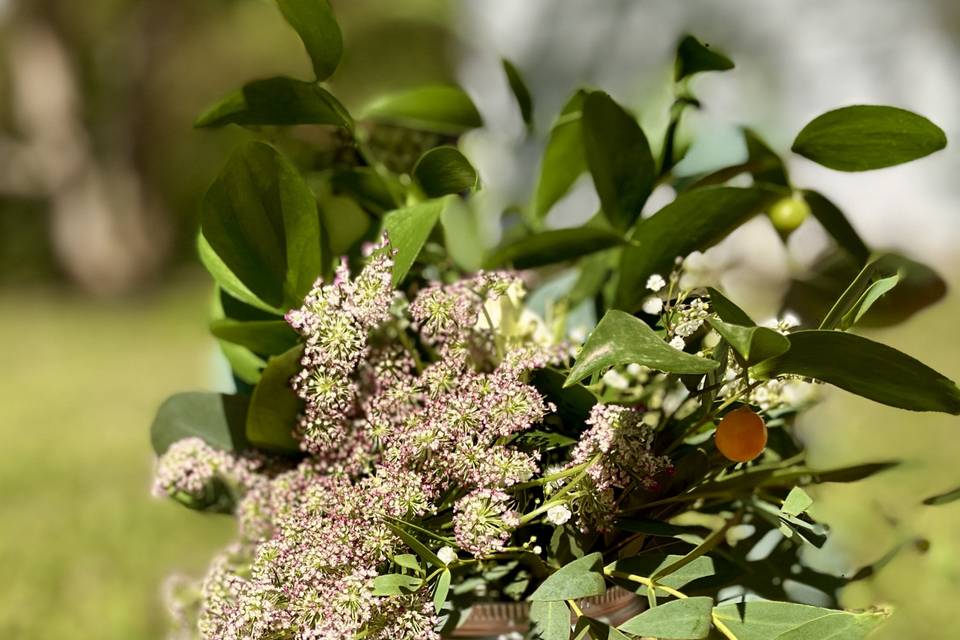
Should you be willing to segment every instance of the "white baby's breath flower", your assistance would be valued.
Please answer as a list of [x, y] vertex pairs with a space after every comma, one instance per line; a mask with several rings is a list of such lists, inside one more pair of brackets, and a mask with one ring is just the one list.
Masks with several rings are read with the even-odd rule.
[[572, 513], [565, 505], [559, 505], [552, 507], [547, 511], [546, 520], [551, 523], [558, 526], [564, 524], [570, 520]]
[[648, 279], [646, 283], [646, 288], [651, 291], [656, 292], [660, 291], [662, 288], [666, 286], [666, 282], [663, 277], [659, 274], [652, 274]]
[[602, 378], [603, 382], [608, 386], [615, 389], [622, 390], [627, 389], [630, 384], [629, 380], [612, 368], [604, 374]]
[[448, 546], [445, 546], [437, 551], [437, 556], [444, 564], [448, 565], [456, 561], [458, 558], [456, 551], [452, 548]]
[[676, 336], [669, 341], [669, 345], [674, 348], [682, 351], [686, 345], [686, 344], [683, 338], [679, 336]]
[[646, 313], [652, 315], [657, 315], [663, 310], [663, 300], [656, 296], [650, 296], [643, 301], [642, 310]]

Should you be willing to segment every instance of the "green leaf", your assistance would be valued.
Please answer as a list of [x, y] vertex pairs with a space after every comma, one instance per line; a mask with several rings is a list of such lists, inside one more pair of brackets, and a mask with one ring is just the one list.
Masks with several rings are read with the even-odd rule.
[[323, 81], [332, 75], [338, 66], [343, 53], [342, 35], [328, 0], [277, 0], [280, 10], [289, 24], [296, 30], [304, 44], [312, 63], [318, 81]]
[[799, 487], [793, 487], [784, 502], [781, 508], [781, 512], [789, 516], [797, 516], [804, 512], [813, 504], [813, 500], [806, 491]]
[[846, 330], [857, 324], [867, 311], [883, 296], [892, 290], [898, 283], [900, 279], [899, 274], [895, 274], [872, 283], [850, 311], [842, 317], [838, 328], [842, 330]]
[[667, 602], [650, 609], [632, 618], [618, 627], [621, 631], [640, 636], [651, 636], [665, 640], [699, 640], [707, 637], [711, 628], [712, 598], [706, 597], [690, 597]]
[[272, 147], [260, 142], [250, 142], [236, 150], [204, 197], [201, 207], [201, 228], [204, 238], [223, 263], [254, 295], [273, 307], [292, 307], [298, 305], [321, 271], [320, 231], [316, 200], [294, 166]]
[[[602, 554], [598, 552], [587, 555], [564, 566], [548, 577], [528, 599], [532, 602], [555, 601], [571, 600], [603, 595], [606, 590], [605, 582], [602, 572]], [[569, 617], [567, 621], [569, 626]]]
[[471, 129], [483, 126], [481, 117], [469, 96], [459, 87], [452, 85], [432, 85], [382, 97], [367, 107], [362, 114], [364, 118], [374, 121], [388, 123], [415, 129], [453, 135], [458, 135]]
[[[813, 621], [829, 616], [837, 616], [873, 618], [879, 614], [869, 613], [856, 614], [794, 603], [757, 600], [720, 605], [714, 608], [713, 613], [739, 640], [767, 640], [784, 638], [782, 634], [792, 633]], [[814, 635], [786, 636], [792, 640], [803, 638], [819, 639], [830, 636]], [[834, 629], [840, 621], [837, 617], [826, 623]], [[828, 632], [829, 628], [820, 627], [820, 632]], [[862, 638], [865, 634], [851, 637]], [[837, 640], [845, 636], [838, 636]]]
[[738, 306], [716, 289], [708, 287], [707, 290], [710, 300], [711, 309], [725, 322], [738, 325], [745, 327], [750, 327], [755, 326], [755, 322]]
[[501, 62], [511, 90], [517, 102], [523, 122], [530, 128], [533, 124], [533, 104], [531, 95], [527, 86], [515, 65], [504, 57]]
[[790, 342], [784, 335], [770, 328], [754, 326], [744, 326], [727, 323], [715, 318], [708, 318], [708, 322], [731, 346], [743, 359], [749, 366], [782, 354], [790, 348]]
[[622, 230], [630, 227], [640, 215], [643, 205], [653, 189], [656, 173], [655, 162], [645, 135], [634, 117], [627, 112], [607, 94], [602, 92], [594, 92], [587, 95], [583, 102], [582, 113], [582, 135], [585, 155], [604, 214], [614, 227]]
[[484, 257], [484, 251], [482, 223], [479, 214], [462, 199], [449, 199], [441, 215], [441, 225], [443, 229], [444, 241], [448, 256], [458, 266], [466, 272], [475, 272], [481, 269]]
[[836, 205], [820, 193], [810, 190], [802, 190], [802, 196], [810, 208], [813, 215], [824, 228], [834, 239], [840, 247], [849, 252], [858, 263], [863, 264], [867, 262], [871, 252], [844, 214]]
[[926, 118], [908, 111], [890, 106], [858, 105], [832, 110], [817, 117], [803, 128], [793, 143], [792, 151], [831, 169], [854, 172], [883, 168], [915, 160], [944, 148], [947, 142], [944, 132]]
[[567, 102], [553, 126], [544, 152], [534, 198], [533, 212], [535, 218], [539, 219], [544, 217], [558, 200], [566, 194], [580, 175], [587, 169], [583, 146], [582, 127], [582, 107], [587, 91], [579, 90]]
[[757, 133], [747, 127], [742, 129], [748, 154], [747, 167], [755, 182], [772, 184], [788, 188], [790, 184], [787, 172], [782, 160], [760, 137]]
[[354, 246], [366, 237], [372, 226], [371, 216], [367, 214], [354, 198], [343, 196], [336, 196], [329, 193], [322, 193], [319, 197], [319, 210], [323, 227], [326, 232], [327, 240], [329, 244], [329, 253], [334, 256], [347, 255]]
[[378, 576], [374, 579], [373, 591], [373, 595], [381, 597], [409, 594], [418, 591], [424, 581], [419, 577], [402, 574], [386, 574]]
[[280, 355], [270, 358], [252, 395], [246, 422], [246, 436], [251, 443], [259, 448], [282, 453], [294, 453], [299, 451], [299, 442], [292, 436], [298, 417], [302, 410], [302, 402], [292, 389], [290, 382], [292, 377], [298, 373], [301, 367], [300, 362], [303, 352], [302, 344]]
[[194, 126], [199, 128], [220, 127], [230, 124], [245, 125], [267, 125], [286, 126], [307, 124], [330, 125], [352, 130], [353, 121], [348, 111], [333, 95], [315, 83], [298, 81], [284, 76], [250, 82], [237, 91], [232, 92], [205, 110], [195, 121]]
[[431, 550], [419, 540], [399, 526], [388, 522], [387, 527], [422, 558], [427, 562], [439, 568], [443, 568], [447, 565]]
[[412, 570], [417, 573], [422, 573], [422, 569], [415, 555], [409, 554], [398, 554], [393, 557], [394, 563], [403, 568]]
[[537, 601], [532, 603], [530, 608], [531, 636], [532, 640], [569, 640], [571, 628], [571, 613], [566, 603], [562, 601]]
[[283, 320], [241, 321], [226, 318], [212, 321], [211, 326], [211, 331], [213, 335], [225, 341], [241, 345], [257, 353], [267, 355], [278, 355], [296, 346], [299, 340], [298, 334]]
[[635, 363], [668, 373], [683, 374], [703, 374], [711, 371], [718, 366], [717, 362], [685, 353], [670, 346], [644, 322], [622, 311], [610, 310], [605, 315], [584, 344], [563, 386], [568, 387], [587, 377], [613, 366]]
[[923, 504], [932, 506], [948, 504], [960, 499], [960, 486], [947, 492], [929, 497], [923, 500]]
[[443, 607], [450, 589], [452, 575], [450, 569], [444, 569], [440, 574], [436, 583], [433, 595], [433, 600], [435, 612], [439, 614]]
[[721, 52], [711, 49], [692, 35], [686, 35], [680, 42], [677, 49], [675, 68], [675, 80], [679, 81], [696, 73], [710, 71], [723, 71], [735, 68], [733, 61]]
[[603, 228], [587, 226], [550, 230], [521, 238], [500, 248], [485, 261], [485, 267], [490, 268], [509, 264], [518, 269], [526, 269], [569, 260], [626, 243], [622, 236]]
[[685, 256], [696, 250], [702, 250], [716, 243], [781, 196], [781, 192], [776, 189], [764, 187], [742, 188], [720, 186], [703, 188], [683, 193], [672, 202], [649, 218], [640, 221], [637, 225], [630, 245], [624, 249], [621, 260], [620, 278], [615, 307], [631, 311], [638, 308], [646, 295], [645, 282], [652, 273], [669, 273], [677, 256]]
[[863, 640], [885, 620], [885, 615], [877, 613], [865, 613], [855, 614], [844, 612], [837, 612], [817, 618], [779, 635], [775, 640]]
[[161, 455], [176, 441], [191, 437], [198, 437], [214, 448], [225, 451], [240, 451], [248, 447], [244, 432], [244, 427], [249, 397], [211, 393], [189, 392], [175, 394], [164, 401], [158, 410], [151, 426], [151, 443], [156, 454]]
[[246, 287], [240, 279], [230, 270], [219, 256], [214, 251], [202, 234], [198, 232], [197, 239], [197, 249], [201, 262], [214, 279], [217, 285], [224, 291], [234, 298], [250, 306], [275, 315], [282, 315], [283, 311], [265, 303]]
[[413, 170], [413, 176], [428, 197], [437, 197], [449, 194], [461, 193], [475, 189], [478, 184], [478, 173], [463, 154], [456, 148], [452, 146], [441, 146], [429, 150], [423, 154], [417, 162]]
[[440, 217], [446, 203], [446, 199], [434, 199], [391, 212], [384, 217], [384, 227], [391, 245], [395, 251], [393, 273], [393, 286], [397, 286], [404, 278], [412, 266]]
[[[675, 565], [687, 556], [671, 554], [642, 553], [638, 556], [617, 560], [606, 567], [607, 572], [620, 572], [649, 578], [657, 574], [664, 569]], [[681, 589], [693, 581], [714, 575], [716, 571], [713, 559], [706, 555], [700, 555], [672, 572], [657, 579], [655, 583], [674, 589]], [[631, 587], [647, 588], [641, 585], [632, 584]]]
[[629, 637], [618, 630], [601, 621], [585, 616], [580, 616], [577, 621], [577, 625], [574, 631], [574, 636], [575, 640], [583, 640], [584, 637], [590, 640], [631, 640]]
[[960, 415], [960, 390], [954, 382], [915, 359], [890, 347], [856, 335], [834, 331], [811, 331], [794, 332], [788, 336], [792, 347], [785, 354], [757, 365], [752, 370], [756, 375], [770, 377], [783, 374], [799, 375], [827, 382], [850, 392], [886, 405], [917, 411], [937, 411]]
[[[820, 329], [834, 329], [847, 330], [859, 321], [875, 302], [896, 286], [900, 279], [899, 273], [894, 273], [900, 264], [896, 256], [888, 255], [880, 257], [865, 266], [851, 284], [839, 298], [820, 324]], [[894, 272], [892, 276], [876, 279], [879, 275]]]
[[217, 342], [224, 357], [227, 361], [234, 376], [241, 381], [251, 386], [257, 384], [261, 377], [261, 372], [267, 362], [247, 348], [239, 345], [219, 340]]

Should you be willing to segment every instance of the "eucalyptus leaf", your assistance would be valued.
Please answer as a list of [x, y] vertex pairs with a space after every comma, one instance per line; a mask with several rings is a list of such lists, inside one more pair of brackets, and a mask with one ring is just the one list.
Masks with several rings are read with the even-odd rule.
[[430, 85], [383, 97], [370, 104], [362, 113], [365, 119], [408, 127], [415, 129], [453, 135], [459, 135], [471, 129], [483, 126], [483, 121], [472, 100], [460, 87], [453, 85]]
[[[537, 590], [527, 599], [532, 602], [557, 601], [572, 600], [603, 595], [606, 591], [605, 580], [602, 573], [602, 555], [598, 552], [580, 558], [562, 567], [543, 581]], [[569, 617], [567, 621], [569, 626]]]
[[570, 386], [587, 377], [613, 366], [635, 363], [668, 373], [683, 374], [703, 374], [713, 370], [719, 365], [715, 361], [685, 353], [669, 345], [644, 322], [622, 311], [610, 310], [605, 315], [584, 344], [565, 382], [565, 386]]
[[583, 101], [582, 112], [582, 136], [585, 156], [604, 214], [614, 227], [623, 230], [631, 226], [640, 215], [643, 205], [653, 189], [656, 176], [655, 162], [646, 137], [636, 119], [615, 102], [608, 94], [599, 91], [588, 94]]
[[216, 393], [188, 392], [173, 395], [163, 402], [157, 411], [151, 427], [151, 442], [156, 455], [162, 455], [175, 442], [185, 438], [198, 437], [215, 449], [232, 452], [242, 451], [248, 446], [244, 431], [244, 427], [249, 399], [244, 396], [229, 395]]
[[[675, 565], [686, 556], [674, 554], [643, 553], [639, 555], [629, 558], [620, 559], [608, 565], [605, 569], [607, 573], [616, 572], [642, 576], [648, 578], [658, 574], [664, 569]], [[715, 575], [716, 571], [713, 559], [706, 555], [702, 555], [681, 566], [674, 571], [657, 579], [656, 584], [679, 590], [695, 580]], [[634, 531], [633, 527], [624, 530]], [[686, 531], [679, 528], [679, 532]]]
[[915, 160], [944, 148], [947, 142], [944, 132], [926, 118], [906, 110], [888, 106], [870, 105], [855, 105], [830, 111], [817, 117], [803, 128], [793, 143], [793, 151], [824, 166], [841, 171], [862, 171], [883, 168]]
[[665, 640], [699, 640], [707, 637], [711, 628], [711, 615], [713, 607], [713, 599], [708, 597], [688, 597], [667, 602], [645, 611], [617, 627], [622, 631], [639, 636], [650, 636]]
[[428, 197], [437, 197], [449, 194], [461, 193], [475, 189], [478, 184], [478, 174], [474, 168], [467, 159], [457, 148], [450, 146], [441, 146], [429, 150], [421, 156], [413, 170], [413, 176]]
[[581, 640], [585, 638], [589, 640], [631, 640], [631, 638], [617, 629], [604, 622], [585, 616], [578, 616], [577, 625], [574, 631], [574, 636], [575, 640]]
[[283, 320], [238, 321], [231, 319], [219, 319], [211, 322], [211, 333], [220, 339], [246, 347], [256, 353], [267, 355], [278, 355], [287, 351], [295, 346], [299, 340], [298, 334]]
[[531, 94], [519, 71], [514, 64], [504, 57], [501, 63], [508, 81], [509, 86], [515, 98], [523, 121], [529, 129], [533, 124], [533, 103]]
[[380, 597], [406, 595], [417, 591], [422, 586], [423, 582], [421, 578], [404, 574], [387, 574], [378, 576], [374, 579], [372, 595]]
[[282, 354], [270, 358], [252, 395], [246, 421], [246, 436], [251, 443], [260, 448], [281, 453], [295, 453], [299, 451], [299, 444], [293, 434], [303, 403], [293, 390], [290, 383], [292, 377], [298, 373], [301, 367], [300, 361], [303, 353], [303, 345], [299, 345]]
[[799, 487], [793, 487], [784, 502], [780, 512], [789, 516], [797, 516], [804, 512], [813, 504], [813, 500], [806, 491]]
[[855, 614], [844, 612], [837, 612], [817, 618], [778, 635], [774, 640], [863, 640], [886, 619], [886, 615], [878, 613], [861, 613]]
[[417, 573], [422, 573], [422, 569], [415, 555], [409, 554], [398, 554], [393, 557], [394, 563], [403, 568], [411, 570]]
[[433, 199], [391, 212], [384, 217], [383, 224], [391, 246], [395, 250], [392, 282], [395, 287], [401, 282], [409, 271], [437, 223], [445, 207], [446, 199]]
[[557, 201], [566, 194], [580, 175], [587, 170], [582, 138], [582, 107], [587, 91], [579, 90], [568, 100], [551, 130], [544, 153], [535, 192], [533, 209], [535, 218], [543, 218]]
[[685, 256], [696, 250], [703, 250], [721, 240], [736, 228], [764, 209], [782, 195], [779, 190], [766, 187], [739, 188], [733, 187], [706, 187], [681, 194], [672, 202], [649, 218], [642, 220], [636, 225], [631, 244], [624, 249], [621, 259], [620, 280], [616, 296], [616, 307], [625, 310], [636, 310], [646, 295], [645, 284], [648, 277], [655, 273], [669, 273], [676, 257]]
[[450, 590], [452, 576], [450, 569], [444, 569], [440, 574], [434, 589], [433, 597], [434, 609], [437, 614], [439, 614], [445, 603]]
[[569, 640], [571, 629], [571, 613], [565, 601], [536, 601], [531, 604], [530, 608], [531, 636], [532, 640]]
[[323, 81], [333, 74], [342, 58], [343, 50], [342, 35], [328, 0], [277, 0], [278, 5], [287, 22], [297, 31], [309, 55], [318, 81]]
[[790, 348], [790, 342], [784, 335], [770, 328], [754, 326], [744, 326], [728, 323], [715, 318], [708, 318], [709, 325], [721, 335], [748, 365], [753, 365], [784, 353]]
[[[782, 638], [782, 634], [791, 633], [812, 621], [829, 616], [847, 616], [853, 618], [858, 616], [875, 617], [877, 614], [856, 614], [795, 603], [759, 600], [719, 605], [712, 612], [735, 636], [739, 640], [768, 640]], [[841, 621], [834, 618], [829, 624], [834, 625]], [[794, 636], [795, 640], [808, 636]], [[819, 640], [822, 636], [809, 636]], [[864, 636], [854, 636], [860, 638]]]
[[850, 392], [886, 405], [917, 411], [938, 411], [956, 415], [960, 413], [960, 390], [954, 382], [915, 359], [890, 347], [853, 334], [831, 331], [798, 331], [789, 335], [791, 349], [782, 355], [759, 364], [751, 370], [757, 375], [770, 377], [783, 374], [799, 375], [827, 382]]
[[316, 83], [300, 81], [285, 77], [276, 77], [247, 83], [240, 90], [232, 92], [208, 108], [199, 116], [194, 125], [199, 128], [221, 127], [230, 124], [259, 126], [264, 125], [284, 126], [309, 124], [337, 126], [349, 130], [353, 129], [353, 120], [346, 108], [330, 93]]
[[625, 241], [621, 235], [600, 227], [582, 226], [584, 227], [549, 230], [519, 239], [500, 248], [489, 257], [484, 263], [488, 269], [504, 265], [511, 265], [518, 269], [524, 269], [562, 262], [624, 244]]
[[734, 62], [728, 57], [722, 53], [710, 48], [691, 35], [686, 35], [680, 42], [677, 49], [675, 69], [675, 80], [679, 81], [696, 73], [710, 71], [723, 71], [735, 68]]

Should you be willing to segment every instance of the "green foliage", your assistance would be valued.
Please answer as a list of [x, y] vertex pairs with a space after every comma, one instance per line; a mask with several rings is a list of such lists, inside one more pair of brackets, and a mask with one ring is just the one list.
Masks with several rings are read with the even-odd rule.
[[501, 63], [508, 81], [509, 86], [515, 98], [523, 121], [529, 129], [533, 126], [533, 101], [530, 92], [519, 71], [512, 62], [505, 58], [502, 58]]
[[946, 147], [946, 136], [942, 130], [924, 117], [896, 107], [870, 105], [858, 105], [837, 109], [820, 115], [803, 128], [793, 143], [792, 151], [830, 168], [843, 171], [863, 171], [882, 168], [904, 163], [926, 156]]
[[848, 613], [793, 603], [762, 601], [748, 601], [740, 603], [720, 605], [714, 609], [714, 618], [722, 623], [740, 640], [775, 640], [826, 639], [861, 640], [881, 622], [885, 616], [877, 613]]
[[[857, 323], [878, 300], [893, 289], [899, 282], [900, 276], [895, 269], [899, 266], [895, 256], [887, 255], [878, 258], [866, 265], [850, 286], [841, 296], [821, 322], [820, 329], [834, 329], [847, 330]], [[894, 274], [877, 278], [889, 273]]]
[[505, 265], [511, 265], [519, 269], [526, 269], [570, 260], [623, 244], [625, 240], [620, 235], [602, 227], [582, 226], [584, 227], [545, 231], [521, 238], [502, 246], [484, 261], [487, 267], [495, 267]]
[[582, 109], [587, 92], [579, 89], [566, 103], [551, 130], [541, 163], [539, 178], [535, 190], [533, 209], [534, 217], [539, 219], [545, 216], [556, 202], [566, 194], [580, 175], [588, 169], [582, 143]]
[[[648, 552], [634, 557], [617, 560], [606, 567], [606, 572], [615, 576], [622, 574], [629, 574], [642, 576], [648, 578], [657, 575], [656, 584], [675, 589], [682, 589], [690, 583], [700, 579], [715, 575], [716, 571], [713, 559], [708, 556], [700, 556], [678, 567], [677, 565], [685, 556], [673, 554], [661, 554]], [[637, 590], [646, 589], [643, 585], [633, 584], [629, 587]], [[667, 573], [661, 573], [671, 567], [677, 568]], [[626, 586], [625, 581], [620, 581], [621, 586]], [[637, 530], [634, 526], [629, 530]]]
[[[548, 577], [528, 598], [532, 602], [544, 602], [572, 600], [603, 595], [606, 590], [605, 580], [602, 571], [602, 553], [592, 553], [567, 564]], [[567, 622], [569, 627], [569, 616]]]
[[414, 177], [427, 196], [432, 198], [450, 194], [462, 193], [476, 188], [478, 184], [478, 173], [458, 149], [450, 146], [440, 146], [427, 151], [418, 161], [413, 170]]
[[283, 453], [296, 453], [299, 449], [298, 443], [292, 434], [298, 417], [302, 409], [302, 401], [295, 395], [289, 381], [299, 370], [303, 350], [301, 346], [297, 346], [282, 354], [269, 359], [260, 380], [256, 386], [252, 395], [246, 421], [246, 436], [250, 443], [265, 450]]
[[749, 326], [743, 326], [727, 323], [721, 320], [711, 318], [708, 323], [722, 336], [747, 364], [751, 365], [756, 364], [785, 353], [791, 347], [788, 339], [777, 331], [765, 327]]
[[383, 97], [370, 104], [362, 113], [363, 118], [371, 121], [388, 123], [419, 130], [455, 135], [460, 134], [483, 125], [480, 115], [469, 96], [459, 87], [451, 85], [434, 85], [411, 90]]
[[811, 190], [804, 190], [803, 195], [804, 199], [810, 207], [812, 214], [837, 243], [842, 248], [848, 252], [858, 263], [865, 263], [871, 254], [869, 249], [843, 213], [837, 206], [821, 194]]
[[709, 71], [723, 71], [733, 69], [735, 65], [732, 60], [720, 52], [710, 48], [691, 35], [687, 35], [681, 39], [677, 49], [675, 72], [675, 79], [679, 81], [697, 73]]
[[618, 627], [620, 630], [639, 636], [650, 636], [667, 640], [698, 640], [706, 638], [711, 628], [712, 598], [706, 597], [691, 597], [671, 601], [652, 608], [632, 618]]
[[328, 0], [277, 0], [277, 4], [288, 23], [297, 31], [311, 59], [317, 81], [324, 81], [335, 72], [343, 53], [342, 35]]
[[176, 394], [165, 400], [158, 410], [151, 427], [151, 442], [154, 450], [158, 455], [162, 454], [177, 440], [197, 436], [214, 448], [226, 451], [243, 451], [247, 446], [244, 428], [247, 411], [248, 397], [213, 393], [188, 392]]
[[570, 620], [571, 616], [570, 610], [566, 603], [561, 600], [552, 600], [550, 601], [535, 601], [531, 604], [530, 613], [530, 619], [532, 630], [532, 637], [536, 640], [569, 640], [571, 628]]
[[277, 77], [249, 82], [241, 89], [226, 96], [206, 110], [195, 122], [197, 128], [219, 127], [230, 124], [247, 125], [300, 125], [307, 124], [330, 125], [352, 130], [353, 124], [351, 116], [334, 96], [316, 83], [304, 82], [284, 77]]
[[425, 202], [391, 212], [384, 219], [384, 227], [392, 245], [398, 251], [394, 257], [393, 282], [395, 286], [402, 281], [412, 266], [439, 219], [445, 206], [445, 200], [439, 199]]
[[211, 322], [211, 333], [222, 340], [245, 347], [256, 353], [267, 355], [278, 355], [296, 346], [299, 339], [297, 335], [284, 320], [269, 320], [241, 321], [225, 318]]

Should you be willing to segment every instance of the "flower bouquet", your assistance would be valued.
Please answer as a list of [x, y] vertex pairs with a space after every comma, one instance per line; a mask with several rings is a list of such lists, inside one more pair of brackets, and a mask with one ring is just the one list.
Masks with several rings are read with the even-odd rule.
[[[549, 131], [533, 201], [504, 212], [497, 246], [483, 246], [478, 174], [456, 142], [483, 122], [467, 93], [455, 86], [432, 86], [382, 98], [354, 118], [321, 83], [334, 72], [343, 50], [339, 29], [326, 0], [278, 0], [283, 14], [303, 40], [317, 76], [308, 82], [281, 77], [251, 82], [201, 115], [199, 127], [244, 126], [252, 138], [234, 152], [202, 201], [199, 253], [217, 284], [212, 329], [232, 370], [237, 392], [176, 394], [159, 409], [151, 433], [158, 460], [154, 491], [194, 509], [235, 515], [238, 539], [214, 558], [203, 580], [174, 579], [168, 584], [177, 637], [223, 639], [423, 640], [466, 637], [563, 639], [862, 638], [888, 614], [882, 609], [854, 612], [835, 609], [838, 588], [871, 572], [871, 566], [843, 578], [803, 565], [801, 549], [824, 544], [828, 530], [809, 515], [811, 484], [855, 481], [889, 468], [891, 461], [829, 470], [810, 468], [791, 426], [824, 382], [898, 409], [960, 413], [960, 392], [953, 382], [900, 351], [848, 332], [857, 322], [895, 323], [942, 296], [943, 283], [930, 269], [905, 257], [871, 251], [837, 207], [817, 192], [795, 189], [780, 158], [748, 129], [745, 161], [702, 175], [682, 175], [684, 114], [700, 106], [689, 83], [695, 74], [732, 68], [729, 58], [687, 35], [677, 47], [674, 105], [665, 130], [649, 138], [631, 114], [601, 90], [579, 90]], [[704, 276], [696, 257], [748, 220], [765, 213], [784, 239], [805, 221], [820, 223], [835, 241], [834, 250], [791, 288], [784, 306], [801, 313], [761, 327]], [[853, 106], [823, 114], [799, 132], [792, 151], [834, 169], [856, 172], [906, 162], [944, 147], [943, 133], [925, 118], [893, 107]], [[585, 172], [592, 178], [602, 209], [577, 228], [549, 228], [545, 215]], [[516, 68], [504, 60], [505, 78], [532, 133], [532, 100]], [[672, 190], [673, 200], [654, 211], [644, 210], [654, 188]]]

